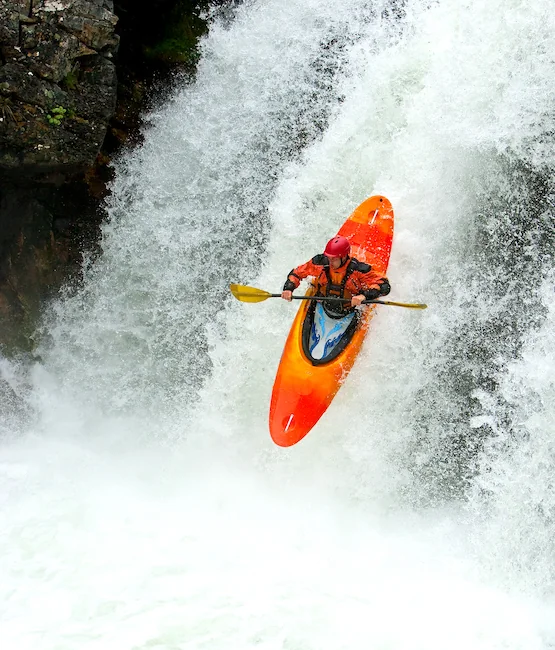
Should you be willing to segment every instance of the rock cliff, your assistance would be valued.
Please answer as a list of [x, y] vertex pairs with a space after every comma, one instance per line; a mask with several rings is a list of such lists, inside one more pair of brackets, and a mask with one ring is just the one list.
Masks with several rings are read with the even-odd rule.
[[63, 169], [65, 174], [82, 171], [93, 163], [103, 142], [108, 123], [115, 110], [117, 88], [116, 69], [112, 60], [120, 39], [115, 33], [116, 18], [111, 0], [0, 0], [0, 35], [2, 63], [0, 67], [0, 167], [3, 172], [15, 171], [19, 174], [42, 173]]
[[95, 248], [103, 215], [102, 202], [111, 173], [105, 163], [131, 132], [138, 133], [139, 117], [153, 79], [162, 77], [179, 64], [194, 65], [196, 40], [206, 28], [197, 11], [209, 0], [153, 0], [148, 4], [129, 0], [103, 0], [0, 0], [0, 353], [33, 348], [32, 334], [41, 304], [73, 276], [78, 280], [83, 251]]

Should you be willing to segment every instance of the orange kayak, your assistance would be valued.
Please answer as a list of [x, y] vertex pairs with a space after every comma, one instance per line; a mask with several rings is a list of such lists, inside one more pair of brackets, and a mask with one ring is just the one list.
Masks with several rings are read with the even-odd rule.
[[[314, 346], [310, 352], [310, 336], [316, 336], [313, 332], [318, 317], [316, 309], [319, 302], [304, 300], [301, 304], [292, 326], [283, 351], [273, 388], [269, 417], [270, 434], [275, 444], [285, 447], [294, 445], [307, 435], [327, 409], [353, 365], [360, 350], [375, 308], [371, 305], [363, 309], [341, 335], [345, 338], [328, 356], [313, 358]], [[392, 205], [388, 199], [380, 195], [371, 197], [359, 205], [339, 230], [338, 235], [348, 238], [351, 244], [351, 255], [360, 261], [369, 263], [380, 274], [386, 275], [393, 238], [394, 215]], [[311, 287], [306, 295], [314, 295], [315, 289]]]

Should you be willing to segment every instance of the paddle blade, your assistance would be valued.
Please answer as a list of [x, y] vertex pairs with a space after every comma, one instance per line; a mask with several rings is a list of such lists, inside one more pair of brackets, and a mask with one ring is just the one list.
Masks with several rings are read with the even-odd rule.
[[230, 290], [234, 297], [240, 301], [250, 303], [255, 303], [264, 301], [272, 296], [272, 294], [263, 290], [248, 286], [236, 284], [230, 284]]
[[424, 304], [420, 304], [418, 303], [414, 304], [402, 303], [390, 301], [379, 301], [379, 304], [383, 304], [388, 305], [401, 307], [415, 309], [426, 309], [428, 305]]

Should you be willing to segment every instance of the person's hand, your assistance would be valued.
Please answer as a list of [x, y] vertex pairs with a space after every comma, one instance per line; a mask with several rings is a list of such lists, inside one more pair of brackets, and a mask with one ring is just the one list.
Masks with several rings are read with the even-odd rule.
[[353, 296], [351, 300], [351, 306], [354, 307], [360, 306], [361, 304], [366, 298], [363, 294], [358, 294], [360, 295]]
[[292, 291], [284, 290], [281, 295], [282, 298], [290, 302], [292, 299]]
[[370, 300], [374, 300], [380, 297], [380, 290], [375, 288], [371, 288], [365, 292], [366, 296], [366, 299]]

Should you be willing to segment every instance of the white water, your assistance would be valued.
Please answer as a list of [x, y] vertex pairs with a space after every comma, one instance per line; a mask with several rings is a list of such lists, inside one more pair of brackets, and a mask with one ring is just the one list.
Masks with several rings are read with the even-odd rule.
[[[119, 161], [101, 259], [87, 271], [83, 292], [60, 300], [45, 317], [39, 364], [2, 363], [2, 373], [14, 392], [5, 404], [0, 465], [0, 635], [3, 647], [21, 650], [226, 648], [300, 649], [542, 649], [555, 647], [555, 452], [552, 438], [555, 394], [553, 377], [553, 141], [555, 21], [548, 1], [408, 3], [403, 16], [357, 0], [334, 3], [317, 0], [270, 0], [243, 4], [230, 24], [216, 23], [205, 43], [197, 81], [154, 114], [143, 147]], [[276, 291], [290, 267], [317, 252], [354, 206], [376, 191], [390, 197], [396, 210], [396, 233], [389, 274], [395, 299], [427, 301], [427, 312], [379, 311], [360, 359], [325, 418], [301, 444], [287, 451], [271, 445], [266, 421], [273, 376], [293, 310], [281, 300], [246, 306], [226, 299], [227, 283], [240, 280]]]

